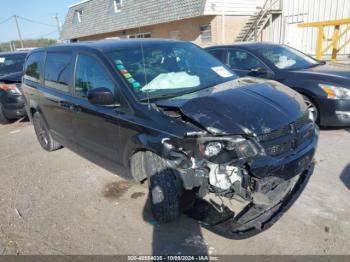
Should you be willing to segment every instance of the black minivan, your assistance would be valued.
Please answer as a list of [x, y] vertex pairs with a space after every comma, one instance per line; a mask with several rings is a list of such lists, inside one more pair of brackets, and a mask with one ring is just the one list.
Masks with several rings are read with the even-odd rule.
[[[318, 130], [314, 122], [309, 119], [307, 107], [298, 93], [274, 81], [265, 81], [249, 77], [240, 79], [227, 67], [202, 49], [193, 44], [181, 41], [150, 39], [134, 39], [130, 40], [104, 41], [70, 44], [38, 49], [29, 54], [25, 64], [23, 82], [27, 111], [33, 124], [40, 144], [47, 151], [56, 150], [64, 146], [114, 173], [140, 182], [147, 180], [150, 190], [150, 201], [154, 217], [160, 222], [168, 222], [176, 220], [180, 213], [210, 194], [223, 198], [242, 202], [246, 205], [237, 213], [229, 212], [211, 219], [206, 225], [215, 232], [231, 238], [243, 238], [258, 233], [272, 225], [296, 199], [303, 189], [313, 171], [313, 160], [318, 139]], [[193, 201], [188, 201], [189, 195]]]

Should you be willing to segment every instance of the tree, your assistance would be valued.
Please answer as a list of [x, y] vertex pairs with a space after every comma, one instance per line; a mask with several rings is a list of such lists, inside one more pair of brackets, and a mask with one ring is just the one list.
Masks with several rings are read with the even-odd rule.
[[[39, 38], [41, 39], [33, 39], [23, 40], [24, 46], [24, 48], [32, 48], [48, 46], [50, 45], [57, 44], [57, 40], [44, 38]], [[11, 42], [2, 42], [4, 43], [0, 43], [0, 52], [11, 51]], [[12, 41], [12, 46], [14, 46], [16, 48], [20, 48], [21, 46], [20, 41], [16, 40], [14, 41]]]

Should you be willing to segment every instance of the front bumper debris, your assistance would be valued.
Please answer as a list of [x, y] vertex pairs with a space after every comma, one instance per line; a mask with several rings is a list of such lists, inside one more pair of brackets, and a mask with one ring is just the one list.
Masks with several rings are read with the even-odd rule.
[[214, 203], [210, 203], [204, 200], [198, 200], [192, 209], [187, 212], [187, 215], [196, 220], [205, 228], [217, 234], [230, 239], [243, 239], [251, 237], [271, 227], [290, 207], [297, 199], [304, 189], [314, 170], [314, 163], [313, 163], [296, 178], [294, 184], [290, 191], [281, 200], [274, 202], [269, 206], [252, 202], [245, 207], [240, 213], [236, 215], [226, 207], [219, 212], [217, 207]]

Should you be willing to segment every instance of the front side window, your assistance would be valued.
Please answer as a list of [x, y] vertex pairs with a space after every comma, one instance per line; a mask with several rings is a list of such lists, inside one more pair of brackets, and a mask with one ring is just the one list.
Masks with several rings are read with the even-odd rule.
[[107, 54], [117, 70], [127, 82], [137, 97], [139, 101], [151, 99], [160, 99], [166, 97], [179, 96], [184, 94], [193, 92], [220, 84], [237, 78], [235, 74], [222, 64], [222, 63], [200, 48], [192, 44], [186, 43], [154, 43], [144, 41], [142, 46], [136, 46], [113, 51]]
[[69, 53], [48, 53], [47, 55], [45, 69], [45, 86], [59, 90], [65, 92], [69, 92], [69, 85], [72, 66], [72, 55]]
[[258, 68], [265, 67], [263, 63], [258, 59], [254, 56], [247, 52], [242, 50], [228, 50], [227, 58], [228, 60], [228, 64], [232, 69], [237, 70], [244, 70], [249, 71], [249, 70]]
[[23, 65], [25, 61], [26, 55], [25, 53], [21, 54], [17, 54], [1, 55], [0, 53], [0, 75], [1, 75], [18, 72], [23, 70]]
[[114, 84], [106, 72], [104, 67], [93, 57], [86, 55], [79, 55], [76, 67], [75, 80], [75, 94], [80, 97], [86, 97], [89, 90], [96, 88], [109, 88], [114, 94]]
[[44, 53], [42, 52], [37, 52], [32, 54], [28, 57], [28, 58], [24, 68], [24, 78], [38, 83], [41, 75], [40, 71], [41, 69], [41, 65], [44, 55]]
[[268, 46], [257, 50], [261, 55], [272, 63], [278, 68], [283, 70], [284, 69], [292, 70], [299, 69], [308, 68], [319, 64], [319, 62], [312, 58], [298, 51], [288, 47], [284, 46]]

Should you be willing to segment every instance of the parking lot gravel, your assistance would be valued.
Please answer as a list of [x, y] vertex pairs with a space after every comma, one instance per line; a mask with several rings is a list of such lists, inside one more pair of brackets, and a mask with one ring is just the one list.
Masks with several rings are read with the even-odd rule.
[[174, 254], [210, 254], [214, 255], [229, 254], [350, 254], [350, 132], [344, 129], [322, 130], [316, 158], [317, 163], [315, 171], [305, 191], [287, 213], [270, 229], [254, 237], [244, 240], [229, 240], [200, 227], [197, 222], [183, 215], [175, 224], [159, 225], [153, 219], [149, 208], [147, 186], [126, 181], [91, 163], [66, 149], [48, 153], [42, 150], [37, 141], [31, 124], [25, 120], [6, 125], [0, 125], [0, 254]]

